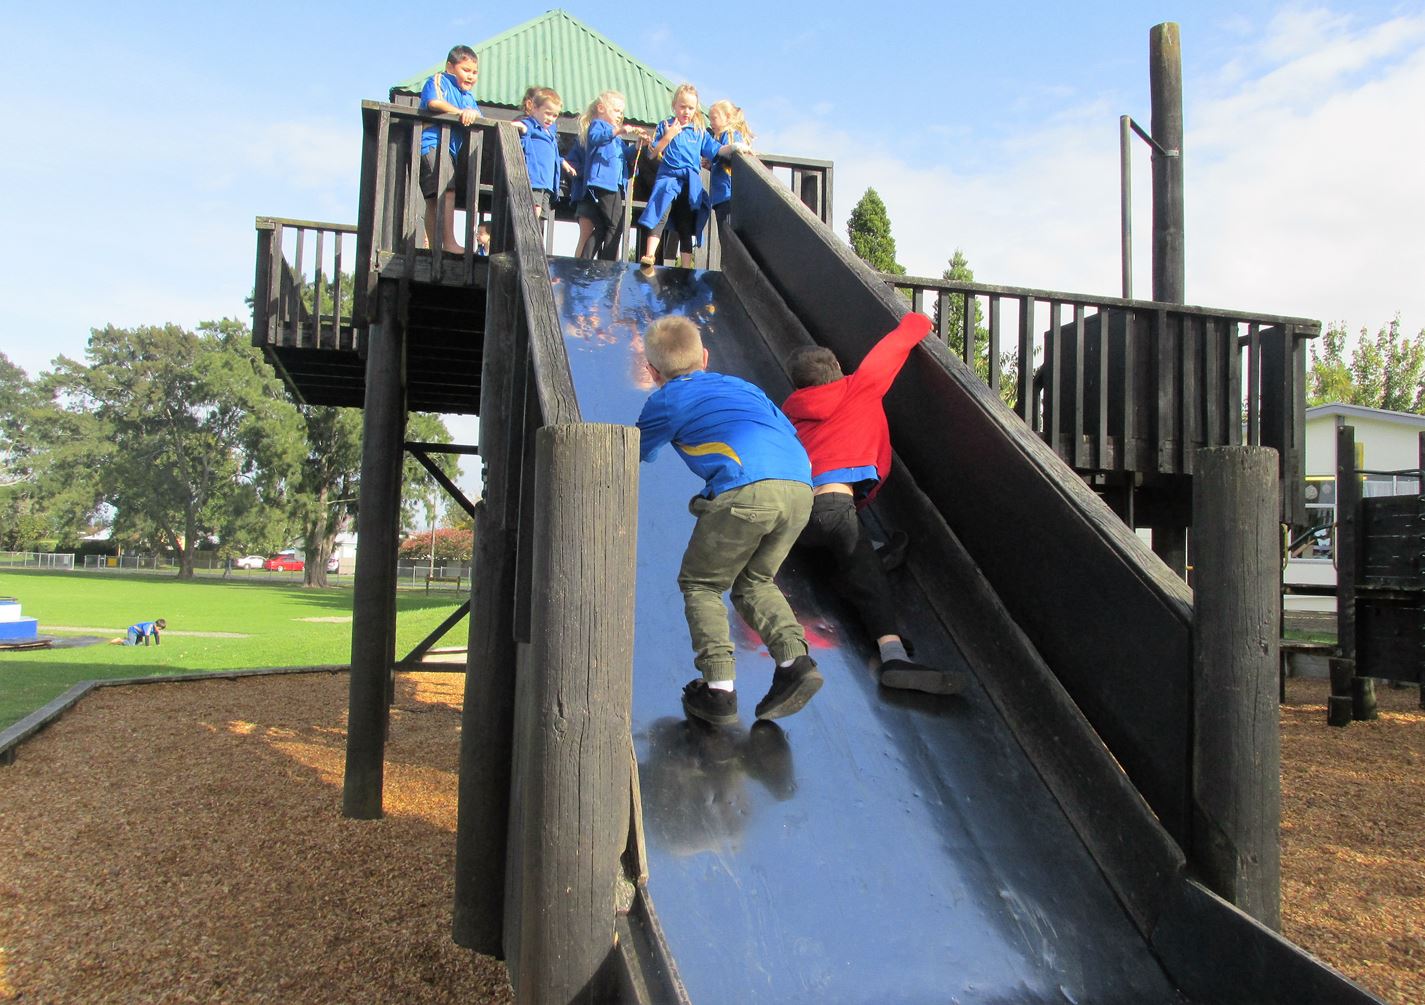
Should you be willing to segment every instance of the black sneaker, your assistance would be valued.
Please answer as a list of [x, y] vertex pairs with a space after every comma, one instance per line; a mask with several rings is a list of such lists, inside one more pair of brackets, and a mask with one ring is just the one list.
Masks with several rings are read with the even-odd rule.
[[898, 530], [892, 533], [888, 542], [876, 549], [876, 553], [879, 558], [884, 571], [889, 572], [898, 568], [903, 564], [908, 546], [908, 535], [903, 531]]
[[775, 668], [772, 686], [756, 707], [756, 718], [761, 719], [775, 719], [793, 714], [805, 706], [824, 683], [824, 678], [809, 655], [798, 656], [789, 668]]
[[685, 714], [713, 725], [732, 725], [738, 721], [736, 692], [710, 688], [701, 677], [689, 682], [683, 689], [682, 702]]
[[954, 671], [941, 670], [905, 660], [894, 659], [882, 663], [879, 675], [880, 684], [889, 688], [920, 691], [925, 693], [941, 695], [957, 694], [964, 690], [967, 682], [964, 674]]

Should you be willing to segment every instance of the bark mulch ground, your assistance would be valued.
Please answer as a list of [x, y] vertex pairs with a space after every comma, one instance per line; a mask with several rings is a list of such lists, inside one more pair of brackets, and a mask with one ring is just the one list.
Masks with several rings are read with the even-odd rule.
[[[449, 937], [461, 677], [457, 675], [402, 675], [387, 753], [384, 820], [352, 822], [339, 816], [347, 676], [325, 674], [102, 689], [22, 749], [0, 776], [0, 1002], [510, 1002], [503, 965], [454, 946]], [[1340, 730], [1324, 726], [1325, 680], [1293, 679], [1282, 711], [1284, 928], [1286, 935], [1396, 1005], [1425, 1005], [1425, 778], [1425, 715], [1417, 709], [1418, 691], [1379, 689], [1381, 719]]]
[[305, 675], [99, 689], [43, 734], [24, 745], [0, 775], [0, 1001], [86, 1003], [192, 1002], [393, 1003], [510, 1002], [504, 967], [453, 945], [450, 934], [461, 675], [402, 675], [387, 750], [384, 820], [355, 822], [340, 816], [347, 676]]
[[1286, 704], [1282, 707], [1282, 852], [1283, 934], [1394, 1005], [1425, 1005], [1425, 712], [1420, 711], [1418, 687], [1395, 689], [1376, 684], [1380, 719], [1336, 729], [1325, 725], [1328, 682], [1318, 678], [1289, 679]]

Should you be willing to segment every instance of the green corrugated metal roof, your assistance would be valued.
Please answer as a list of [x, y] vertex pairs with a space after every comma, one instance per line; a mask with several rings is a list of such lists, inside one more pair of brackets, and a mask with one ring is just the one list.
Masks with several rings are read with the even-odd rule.
[[[627, 99], [626, 117], [631, 121], [652, 125], [668, 115], [675, 84], [634, 58], [617, 45], [563, 10], [554, 10], [473, 46], [480, 60], [480, 75], [474, 92], [480, 104], [517, 109], [528, 85], [552, 86], [564, 100], [564, 114], [577, 115], [605, 90], [620, 90]], [[428, 76], [444, 69], [444, 61], [418, 75], [392, 86], [392, 93], [418, 94]]]

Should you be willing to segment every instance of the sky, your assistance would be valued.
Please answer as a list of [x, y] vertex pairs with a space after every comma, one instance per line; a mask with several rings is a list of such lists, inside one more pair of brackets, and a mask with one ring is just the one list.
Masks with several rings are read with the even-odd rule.
[[[1425, 329], [1425, 129], [1425, 1], [1305, 4], [1234, 0], [964, 3], [959, 0], [903, 4], [881, 17], [866, 3], [723, 0], [715, 21], [686, 6], [567, 4], [564, 9], [674, 81], [694, 81], [705, 104], [726, 96], [743, 108], [762, 151], [834, 160], [836, 231], [869, 186], [887, 203], [900, 263], [913, 275], [939, 276], [958, 247], [981, 282], [1103, 295], [1120, 294], [1118, 116], [1150, 124], [1149, 30], [1162, 21], [1179, 23], [1183, 57], [1186, 301], [1198, 305], [1306, 317], [1374, 332], [1398, 315], [1408, 335]], [[384, 99], [389, 85], [438, 63], [453, 43], [478, 43], [552, 8], [541, 3], [442, 5], [438, 17], [392, 21], [420, 8], [382, 3], [77, 3], [0, 7], [7, 51], [0, 78], [12, 102], [5, 157], [0, 159], [0, 351], [34, 377], [61, 354], [81, 360], [90, 328], [249, 317], [257, 215], [355, 223], [363, 99]], [[1134, 143], [1135, 293], [1151, 292], [1151, 184], [1148, 148]], [[452, 427], [464, 443], [477, 438], [469, 423]]]

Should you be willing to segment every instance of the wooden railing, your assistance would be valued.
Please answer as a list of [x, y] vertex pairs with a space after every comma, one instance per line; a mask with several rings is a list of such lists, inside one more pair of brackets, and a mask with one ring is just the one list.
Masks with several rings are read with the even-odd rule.
[[355, 350], [359, 348], [351, 314], [352, 279], [342, 271], [353, 266], [356, 226], [264, 217], [256, 220], [257, 240], [253, 335], [255, 345], [305, 349]]
[[1270, 446], [1280, 452], [1284, 522], [1301, 525], [1306, 518], [1303, 494], [1306, 341], [1320, 334], [1320, 322], [1307, 319], [1023, 288], [887, 275], [885, 280], [910, 295], [914, 308], [937, 317], [937, 334], [1068, 464], [1081, 473], [1191, 474], [1197, 448], [1228, 445]]
[[833, 186], [833, 162], [829, 161], [762, 153], [754, 154], [775, 177], [787, 183], [794, 194], [805, 205], [828, 227], [832, 226]]
[[[475, 235], [480, 219], [497, 205], [493, 167], [494, 140], [501, 128], [514, 135], [513, 126], [482, 119], [469, 127], [461, 126], [456, 115], [429, 115], [408, 107], [364, 100], [362, 104], [363, 139], [358, 220], [358, 264], [355, 311], [358, 318], [368, 318], [369, 300], [379, 275], [435, 282], [469, 282], [475, 268]], [[422, 131], [433, 124], [441, 130], [436, 150], [438, 175], [444, 176], [453, 169], [450, 141], [453, 134], [462, 134], [463, 156], [468, 159], [465, 183], [456, 194], [456, 208], [466, 209], [460, 241], [465, 253], [457, 257], [444, 251], [443, 221], [437, 212], [436, 239], [426, 255], [415, 252], [426, 249], [425, 200], [420, 189], [420, 148]]]
[[[486, 119], [464, 128], [453, 115], [432, 115], [407, 106], [368, 101], [362, 103], [363, 147], [357, 253], [359, 258], [355, 310], [358, 320], [367, 317], [369, 295], [377, 274], [395, 275], [392, 270], [421, 281], [471, 283], [476, 261], [474, 235], [479, 222], [493, 214], [501, 201], [496, 196], [494, 138], [501, 129], [513, 130], [510, 124]], [[421, 131], [434, 124], [441, 130], [437, 153], [442, 174], [451, 167], [450, 136], [461, 133], [468, 164], [464, 187], [457, 195], [457, 206], [477, 210], [465, 214], [459, 242], [466, 252], [454, 257], [441, 250], [442, 238], [427, 253], [415, 254], [426, 247], [424, 200], [419, 189]], [[831, 224], [833, 164], [828, 161], [760, 153], [756, 154], [825, 224]], [[622, 238], [621, 258], [630, 257], [631, 224], [643, 207], [641, 199], [629, 199]], [[552, 240], [552, 230], [542, 240], [547, 251]]]

